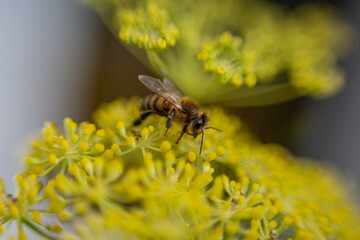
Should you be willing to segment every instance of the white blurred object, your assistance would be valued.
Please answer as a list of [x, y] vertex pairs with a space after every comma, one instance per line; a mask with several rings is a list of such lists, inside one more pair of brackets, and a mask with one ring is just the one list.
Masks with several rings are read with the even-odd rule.
[[1, 154], [0, 161], [0, 177], [4, 179], [9, 190], [13, 190], [12, 177], [21, 170], [21, 162], [16, 153], [20, 144], [26, 136], [41, 128], [44, 121], [53, 121], [61, 124], [63, 118], [69, 116], [77, 120], [81, 120], [88, 109], [87, 105], [89, 96], [93, 89], [91, 80], [98, 49], [100, 24], [96, 15], [73, 0], [55, 0], [51, 1], [45, 0], [0, 0], [0, 150]]

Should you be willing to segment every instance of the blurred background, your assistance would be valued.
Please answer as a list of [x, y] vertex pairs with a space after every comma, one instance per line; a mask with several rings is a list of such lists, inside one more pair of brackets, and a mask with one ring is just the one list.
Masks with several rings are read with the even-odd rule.
[[[21, 170], [22, 153], [27, 143], [42, 126], [44, 121], [51, 121], [61, 124], [63, 117], [70, 117], [78, 121], [91, 120], [91, 113], [100, 103], [110, 101], [120, 96], [144, 95], [149, 92], [136, 80], [139, 74], [152, 74], [133, 57], [122, 46], [109, 32], [95, 13], [74, 0], [16, 0], [0, 0], [0, 134], [0, 175], [6, 182], [7, 187], [12, 189], [11, 178]], [[233, 109], [228, 111], [238, 114], [264, 142], [277, 142], [291, 150], [294, 154], [330, 162], [341, 169], [348, 176], [360, 183], [360, 177], [357, 173], [360, 169], [360, 106], [360, 81], [358, 81], [360, 61], [359, 39], [355, 38], [352, 53], [340, 63], [346, 74], [347, 85], [341, 93], [329, 99], [323, 100], [300, 99], [274, 106]], [[329, 1], [349, 23], [358, 28], [360, 24], [360, 2], [356, 0], [350, 1]], [[277, 0], [278, 4], [285, 4], [289, 7], [294, 7], [305, 1]]]

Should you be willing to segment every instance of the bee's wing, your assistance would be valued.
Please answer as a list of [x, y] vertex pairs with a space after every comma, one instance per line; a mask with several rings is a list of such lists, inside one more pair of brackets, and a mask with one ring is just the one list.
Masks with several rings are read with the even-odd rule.
[[181, 105], [178, 101], [179, 97], [174, 94], [167, 89], [164, 85], [159, 79], [148, 76], [143, 75], [139, 75], [139, 80], [149, 89], [155, 93], [159, 95], [164, 98], [171, 103], [177, 108], [181, 111], [184, 112], [184, 110]]
[[185, 95], [185, 94], [169, 77], [164, 74], [162, 75], [164, 75], [163, 82], [165, 87], [178, 96], [178, 98], [184, 97]]

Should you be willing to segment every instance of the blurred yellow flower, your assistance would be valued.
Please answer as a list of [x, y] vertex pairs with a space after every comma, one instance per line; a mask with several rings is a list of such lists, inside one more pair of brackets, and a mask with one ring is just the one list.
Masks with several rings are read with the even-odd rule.
[[220, 2], [216, 0], [178, 1], [154, 0], [133, 1], [117, 0], [110, 1], [100, 0], [85, 0], [97, 10], [112, 31], [137, 57], [150, 64], [159, 75], [166, 74], [182, 88], [187, 95], [202, 104], [217, 103], [228, 105], [240, 105], [244, 106], [267, 105], [289, 100], [300, 96], [309, 95], [315, 97], [324, 97], [332, 95], [341, 89], [345, 79], [342, 72], [335, 64], [348, 47], [350, 42], [352, 31], [337, 15], [331, 7], [325, 5], [301, 6], [294, 10], [288, 10], [268, 1], [225, 0]]

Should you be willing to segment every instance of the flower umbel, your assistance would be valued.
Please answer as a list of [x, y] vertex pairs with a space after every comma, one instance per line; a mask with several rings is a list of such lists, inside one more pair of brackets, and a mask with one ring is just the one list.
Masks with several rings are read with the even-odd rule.
[[118, 37], [125, 43], [150, 50], [162, 50], [169, 46], [174, 46], [179, 35], [179, 31], [174, 24], [168, 22], [169, 17], [166, 11], [159, 8], [157, 4], [153, 2], [149, 2], [144, 9], [142, 6], [138, 8], [134, 11], [130, 10], [119, 10], [115, 18], [114, 22], [122, 26]]
[[[278, 145], [259, 143], [238, 118], [226, 115], [221, 108], [210, 108], [206, 110], [210, 118], [211, 125], [222, 128], [222, 132], [209, 129], [205, 134], [202, 155], [197, 154], [201, 138], [184, 137], [179, 144], [175, 143], [181, 128], [175, 124], [170, 130], [168, 136], [164, 136], [166, 119], [159, 116], [151, 116], [138, 127], [133, 127], [133, 122], [139, 115], [138, 105], [140, 101], [137, 97], [129, 100], [122, 99], [102, 106], [93, 114], [95, 124], [88, 133], [87, 144], [92, 147], [102, 141], [103, 149], [84, 156], [80, 159], [68, 159], [67, 168], [57, 167], [45, 174], [37, 173], [48, 183], [44, 189], [44, 193], [50, 200], [50, 213], [56, 213], [60, 221], [70, 221], [75, 224], [73, 230], [61, 233], [62, 239], [240, 239], [255, 240], [284, 239], [357, 239], [360, 235], [358, 208], [350, 197], [345, 180], [333, 169], [325, 168], [319, 164], [295, 157]], [[41, 161], [50, 151], [57, 152], [58, 148], [41, 148], [34, 146], [34, 150], [40, 158], [29, 161], [26, 172], [31, 172], [36, 166], [47, 171], [48, 161]], [[75, 143], [72, 150], [75, 157], [92, 150], [85, 151]], [[66, 135], [57, 130], [55, 139], [67, 139]], [[65, 134], [68, 124], [68, 118], [65, 122]], [[49, 131], [43, 131], [45, 138]]]
[[[29, 229], [39, 233], [42, 235], [45, 234], [51, 239], [61, 230], [60, 226], [56, 223], [49, 225], [44, 225], [44, 215], [51, 215], [52, 211], [44, 206], [43, 208], [37, 205], [42, 204], [48, 199], [47, 195], [40, 192], [42, 186], [36, 175], [27, 176], [23, 174], [16, 175], [17, 192], [15, 195], [7, 194], [1, 178], [0, 180], [0, 236], [4, 234], [10, 228], [12, 224], [15, 224], [18, 231], [18, 240], [27, 240], [27, 235], [24, 229]], [[8, 236], [10, 240], [13, 237], [9, 235]]]
[[66, 170], [72, 163], [81, 161], [85, 157], [92, 157], [104, 153], [104, 146], [102, 142], [106, 134], [104, 129], [96, 129], [95, 125], [87, 122], [82, 122], [79, 127], [73, 120], [66, 118], [64, 121], [64, 134], [61, 133], [56, 125], [52, 123], [46, 123], [42, 131], [43, 133], [43, 139], [32, 143], [32, 154], [25, 159], [25, 160], [29, 167], [26, 172], [29, 174], [34, 174], [45, 175], [57, 170], [64, 174]]
[[[249, 106], [272, 104], [293, 99], [300, 96], [326, 97], [335, 93], [343, 86], [343, 73], [336, 65], [337, 60], [341, 57], [349, 44], [351, 30], [334, 12], [329, 6], [303, 6], [291, 11], [266, 1], [225, 0], [220, 2], [216, 0], [198, 1], [167, 1], [163, 0], [125, 1], [86, 0], [95, 7], [119, 40], [125, 43], [129, 50], [145, 62], [150, 64], [159, 75], [166, 74], [182, 88], [187, 95], [202, 104], [215, 103]], [[145, 49], [145, 54], [141, 50], [136, 48]]]

